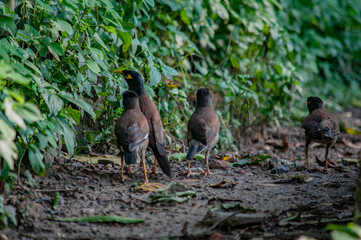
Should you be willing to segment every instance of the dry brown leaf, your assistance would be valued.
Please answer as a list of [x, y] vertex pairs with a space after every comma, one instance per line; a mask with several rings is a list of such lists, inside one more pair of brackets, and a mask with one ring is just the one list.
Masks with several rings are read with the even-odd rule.
[[143, 184], [139, 186], [134, 190], [139, 191], [143, 191], [154, 192], [159, 189], [164, 188], [165, 188], [165, 185], [161, 183], [146, 183], [148, 184]]
[[222, 187], [226, 184], [230, 184], [232, 188], [233, 187], [236, 185], [232, 180], [226, 179], [224, 180], [223, 180], [220, 182], [216, 184], [210, 184], [207, 186], [217, 188], [219, 187]]

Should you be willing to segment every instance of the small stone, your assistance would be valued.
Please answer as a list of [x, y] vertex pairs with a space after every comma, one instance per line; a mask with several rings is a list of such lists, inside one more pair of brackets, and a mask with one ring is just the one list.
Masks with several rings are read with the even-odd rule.
[[208, 166], [212, 169], [220, 169], [225, 170], [229, 168], [230, 166], [229, 162], [222, 160], [216, 160], [214, 161]]
[[277, 166], [271, 170], [271, 173], [276, 174], [280, 174], [286, 172], [288, 172], [290, 170], [289, 167], [281, 165], [280, 165], [278, 166]]

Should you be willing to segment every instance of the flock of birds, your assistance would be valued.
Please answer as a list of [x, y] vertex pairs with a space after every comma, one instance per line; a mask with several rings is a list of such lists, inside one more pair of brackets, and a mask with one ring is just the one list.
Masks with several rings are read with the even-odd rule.
[[[125, 79], [130, 89], [123, 93], [123, 101], [124, 111], [117, 121], [115, 128], [115, 133], [122, 163], [121, 168], [121, 179], [124, 180], [123, 172], [125, 164], [129, 165], [127, 171], [131, 173], [130, 164], [136, 164], [138, 151], [141, 153], [141, 160], [145, 178], [144, 184], [148, 184], [147, 174], [152, 173], [156, 174], [156, 166], [158, 162], [162, 170], [167, 176], [172, 177], [173, 173], [168, 160], [167, 154], [164, 148], [164, 136], [162, 123], [159, 112], [151, 99], [146, 95], [144, 87], [144, 81], [142, 77], [138, 72], [127, 70], [117, 70]], [[186, 158], [188, 162], [188, 170], [184, 173], [188, 176], [192, 174], [190, 167], [190, 162], [198, 152], [205, 151], [206, 171], [201, 173], [205, 175], [210, 174], [208, 162], [208, 157], [211, 150], [216, 144], [219, 136], [220, 122], [218, 117], [214, 110], [212, 103], [212, 97], [209, 88], [200, 88], [197, 92], [197, 104], [194, 112], [189, 119], [187, 127], [187, 140], [189, 148]], [[326, 145], [325, 160], [325, 169], [327, 169], [327, 165], [329, 149], [335, 144], [339, 131], [338, 123], [335, 117], [324, 108], [322, 99], [315, 97], [309, 97], [306, 102], [309, 114], [304, 120], [302, 127], [305, 133], [305, 154], [307, 166], [309, 168], [308, 153], [308, 148], [310, 143], [314, 141]], [[145, 164], [145, 152], [149, 146], [153, 152], [155, 157], [154, 169], [150, 172], [147, 172]]]

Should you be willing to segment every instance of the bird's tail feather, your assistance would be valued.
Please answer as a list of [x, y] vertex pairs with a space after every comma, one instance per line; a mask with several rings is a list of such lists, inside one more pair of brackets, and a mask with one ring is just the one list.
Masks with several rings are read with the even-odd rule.
[[194, 156], [197, 154], [198, 146], [195, 144], [191, 144], [191, 146], [189, 148], [186, 158], [186, 160], [193, 160]]
[[125, 162], [127, 165], [131, 164], [135, 164], [136, 162], [136, 158], [137, 156], [136, 151], [131, 152], [129, 151], [125, 151], [124, 154]]
[[156, 147], [153, 149], [152, 149], [155, 156], [162, 170], [167, 176], [171, 177], [173, 176], [173, 172], [172, 171], [169, 163], [168, 158], [165, 151], [163, 151], [164, 153], [162, 154], [161, 155]]

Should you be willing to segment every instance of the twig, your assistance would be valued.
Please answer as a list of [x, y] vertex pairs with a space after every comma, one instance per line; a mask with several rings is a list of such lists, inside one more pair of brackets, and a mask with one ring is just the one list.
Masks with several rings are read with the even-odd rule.
[[209, 235], [219, 226], [223, 223], [227, 221], [236, 215], [240, 213], [242, 213], [242, 211], [237, 211], [225, 218], [220, 220], [212, 225], [211, 227], [202, 232], [194, 233], [188, 233], [187, 229], [188, 225], [188, 221], [185, 222], [183, 227], [182, 232], [184, 235], [184, 237], [192, 239], [199, 239], [203, 237], [205, 237], [205, 235]]

